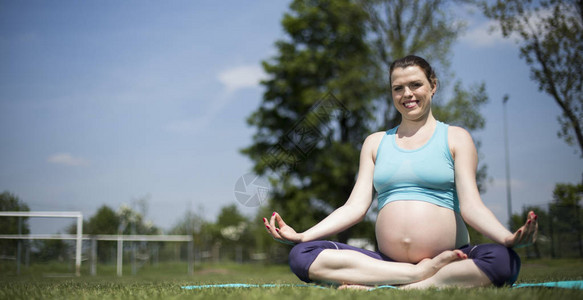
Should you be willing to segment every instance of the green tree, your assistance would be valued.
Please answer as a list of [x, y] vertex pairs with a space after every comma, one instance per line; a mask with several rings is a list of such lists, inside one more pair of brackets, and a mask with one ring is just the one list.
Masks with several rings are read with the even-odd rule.
[[170, 231], [170, 234], [176, 234], [180, 235], [195, 234], [200, 233], [203, 226], [207, 221], [205, 219], [202, 213], [194, 212], [190, 210], [186, 211], [182, 219], [175, 224]]
[[546, 0], [542, 1], [524, 0], [499, 0], [492, 4], [488, 1], [480, 1], [486, 16], [498, 22], [504, 37], [509, 38], [517, 38], [520, 42], [520, 55], [530, 67], [532, 79], [538, 82], [540, 90], [550, 95], [562, 110], [562, 115], [558, 118], [561, 128], [558, 135], [570, 145], [578, 145], [583, 158], [583, 93], [583, 1], [577, 0]]
[[169, 232], [170, 234], [183, 235], [192, 235], [193, 239], [193, 243], [196, 248], [200, 251], [204, 249], [208, 249], [210, 245], [212, 238], [212, 233], [206, 231], [208, 227], [208, 223], [205, 219], [201, 208], [197, 211], [193, 211], [189, 210], [185, 212], [184, 216], [175, 224]]
[[[2, 234], [26, 234], [30, 233], [30, 230], [27, 217], [0, 217], [0, 229]], [[0, 194], [0, 211], [29, 211], [29, 207], [15, 195], [7, 191]], [[3, 238], [0, 242], [0, 253], [3, 255], [12, 255], [16, 252], [17, 244], [17, 240], [5, 240]]]
[[66, 261], [70, 257], [71, 257], [69, 252], [71, 245], [62, 240], [35, 240], [33, 243], [33, 248], [37, 249], [34, 254], [33, 258], [35, 261], [46, 262], [56, 260], [60, 262]]
[[119, 220], [119, 231], [124, 234], [159, 234], [161, 231], [150, 221], [145, 219], [144, 214], [139, 212], [135, 210], [129, 206], [125, 205], [121, 205], [117, 213]]
[[247, 218], [239, 212], [236, 205], [232, 204], [222, 208], [220, 213], [217, 218], [217, 224], [222, 227], [233, 226], [237, 226], [241, 223], [248, 222]]
[[269, 61], [264, 61], [263, 66], [270, 78], [262, 83], [266, 88], [261, 107], [248, 118], [248, 123], [258, 129], [253, 138], [254, 144], [242, 151], [255, 162], [255, 171], [261, 175], [271, 170], [273, 186], [271, 197], [273, 209], [285, 212], [284, 217], [297, 228], [307, 228], [346, 200], [352, 188], [357, 170], [359, 149], [365, 136], [371, 132], [370, 126], [373, 115], [372, 101], [380, 94], [374, 78], [381, 76], [379, 68], [372, 59], [371, 50], [364, 39], [366, 35], [366, 12], [353, 1], [346, 0], [330, 1], [313, 1], [295, 0], [290, 6], [291, 12], [284, 15], [282, 24], [290, 39], [277, 41], [278, 54]]
[[[148, 203], [148, 197], [146, 196], [132, 201], [134, 205], [138, 207], [141, 211], [137, 211], [133, 208], [127, 205], [121, 205], [117, 213], [119, 220], [119, 225], [118, 232], [127, 235], [145, 235], [160, 234], [161, 230], [156, 227], [151, 221], [145, 219]], [[139, 256], [147, 256], [148, 251], [148, 242], [140, 242], [134, 241], [129, 243], [125, 243], [127, 248], [132, 248], [130, 259], [132, 263], [132, 273], [136, 274], [138, 265], [137, 261]]]
[[215, 225], [217, 235], [215, 241], [219, 242], [221, 246], [221, 258], [240, 261], [245, 258], [243, 256], [248, 257], [250, 251], [254, 244], [252, 232], [250, 230], [249, 220], [239, 212], [236, 205], [233, 204], [222, 208]]
[[556, 241], [553, 243], [554, 251], [558, 257], [563, 256], [578, 255], [583, 258], [583, 248], [582, 233], [583, 215], [582, 208], [580, 203], [583, 196], [583, 184], [557, 184], [553, 192], [553, 202], [550, 204], [549, 213], [552, 219], [552, 228]]
[[[119, 229], [121, 220], [118, 214], [113, 209], [106, 205], [102, 205], [89, 220], [84, 223], [83, 228], [84, 233], [93, 235], [106, 234], [117, 234]], [[98, 241], [97, 254], [98, 258], [102, 263], [112, 259], [111, 254], [116, 246], [116, 242], [108, 241]]]
[[84, 226], [84, 232], [88, 234], [117, 234], [120, 224], [120, 218], [113, 209], [106, 205], [102, 205], [92, 217], [88, 221]]

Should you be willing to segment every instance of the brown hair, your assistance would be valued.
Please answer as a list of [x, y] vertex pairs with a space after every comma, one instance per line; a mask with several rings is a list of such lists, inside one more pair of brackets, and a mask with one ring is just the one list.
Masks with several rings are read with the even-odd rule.
[[436, 86], [438, 81], [435, 73], [433, 69], [428, 62], [424, 59], [420, 57], [413, 55], [409, 55], [402, 58], [396, 60], [391, 64], [389, 72], [389, 81], [392, 86], [391, 76], [395, 68], [404, 68], [412, 66], [416, 66], [420, 67], [425, 74], [432, 88]]

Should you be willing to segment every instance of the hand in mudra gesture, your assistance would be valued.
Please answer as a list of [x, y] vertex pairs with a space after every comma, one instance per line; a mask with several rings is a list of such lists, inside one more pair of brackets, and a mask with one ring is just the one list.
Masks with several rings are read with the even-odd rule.
[[276, 241], [281, 242], [287, 244], [294, 244], [302, 242], [302, 234], [298, 233], [290, 226], [286, 224], [278, 213], [274, 212], [269, 220], [263, 218], [264, 225], [265, 225], [268, 232]]
[[535, 243], [537, 236], [538, 226], [538, 222], [536, 214], [532, 211], [530, 211], [527, 216], [527, 220], [524, 225], [517, 230], [512, 236], [508, 237], [505, 241], [505, 246], [510, 247], [517, 248], [529, 246]]

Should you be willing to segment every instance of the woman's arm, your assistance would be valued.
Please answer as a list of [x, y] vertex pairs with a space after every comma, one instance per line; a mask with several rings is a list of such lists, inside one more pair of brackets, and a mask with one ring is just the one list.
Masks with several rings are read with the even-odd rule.
[[373, 190], [374, 156], [384, 133], [380, 132], [371, 135], [364, 141], [360, 155], [360, 161], [358, 175], [355, 185], [348, 199], [345, 204], [334, 211], [324, 219], [309, 229], [302, 233], [298, 233], [292, 228], [285, 223], [279, 214], [274, 212], [269, 221], [264, 218], [264, 222], [269, 233], [277, 240], [296, 243], [310, 241], [320, 239], [337, 233], [343, 231], [361, 221], [365, 216], [372, 202]]
[[469, 225], [495, 242], [511, 247], [525, 246], [533, 243], [536, 238], [537, 224], [536, 215], [529, 213], [528, 218], [525, 225], [514, 234], [507, 230], [484, 204], [479, 193], [476, 182], [476, 172], [478, 161], [477, 152], [473, 141], [469, 133], [465, 130], [458, 127], [450, 126], [449, 134], [448, 138], [454, 159], [455, 177], [456, 186], [462, 217]]

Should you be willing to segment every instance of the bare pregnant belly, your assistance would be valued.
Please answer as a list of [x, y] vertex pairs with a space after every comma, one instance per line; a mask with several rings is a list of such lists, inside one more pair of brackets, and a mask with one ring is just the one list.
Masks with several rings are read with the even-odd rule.
[[451, 250], [469, 243], [467, 230], [460, 216], [451, 210], [430, 203], [419, 201], [394, 201], [384, 206], [378, 214], [376, 225], [376, 234], [379, 250], [384, 254], [397, 261], [416, 263], [425, 258], [431, 258], [446, 250]]

